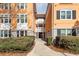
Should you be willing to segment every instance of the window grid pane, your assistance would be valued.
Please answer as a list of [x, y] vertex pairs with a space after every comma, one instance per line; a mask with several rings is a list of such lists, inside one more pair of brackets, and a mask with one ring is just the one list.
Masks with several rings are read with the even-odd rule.
[[21, 9], [24, 9], [24, 3], [21, 3]]
[[7, 37], [8, 35], [8, 33], [6, 29], [4, 32], [4, 37]]
[[1, 37], [3, 37], [3, 30], [1, 30]]
[[65, 11], [61, 11], [61, 19], [65, 19]]
[[71, 19], [71, 11], [67, 11], [67, 19]]
[[72, 35], [72, 29], [67, 29], [67, 35]]
[[61, 34], [62, 36], [66, 35], [66, 30], [65, 29], [61, 29]]
[[24, 15], [21, 15], [21, 23], [24, 23]]

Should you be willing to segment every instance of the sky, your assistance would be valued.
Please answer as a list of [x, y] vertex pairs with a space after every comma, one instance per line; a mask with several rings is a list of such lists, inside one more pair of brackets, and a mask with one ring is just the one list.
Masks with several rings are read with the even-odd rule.
[[42, 12], [42, 14], [46, 13], [47, 7], [47, 3], [38, 3], [36, 4], [37, 14], [41, 14]]

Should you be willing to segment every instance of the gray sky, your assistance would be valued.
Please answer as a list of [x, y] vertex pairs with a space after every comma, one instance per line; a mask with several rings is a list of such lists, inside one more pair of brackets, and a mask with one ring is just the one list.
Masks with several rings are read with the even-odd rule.
[[47, 5], [47, 3], [37, 3], [36, 5], [37, 13], [39, 14], [43, 13], [42, 14], [46, 13]]

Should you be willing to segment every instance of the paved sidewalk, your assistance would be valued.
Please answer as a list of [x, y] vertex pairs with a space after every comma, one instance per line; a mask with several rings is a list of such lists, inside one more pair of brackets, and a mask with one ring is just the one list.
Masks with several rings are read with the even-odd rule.
[[59, 52], [57, 52], [53, 50], [52, 50], [48, 47], [46, 46], [44, 41], [40, 39], [35, 39], [35, 45], [32, 51], [30, 53], [29, 52], [27, 56], [64, 56], [64, 54]]

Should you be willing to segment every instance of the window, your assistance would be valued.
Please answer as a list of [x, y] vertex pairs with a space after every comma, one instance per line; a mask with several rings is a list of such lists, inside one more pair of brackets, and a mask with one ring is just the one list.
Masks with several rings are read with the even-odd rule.
[[3, 6], [4, 9], [9, 9], [9, 3], [4, 3]]
[[55, 15], [57, 15], [57, 19], [76, 19], [76, 11], [74, 10], [69, 10], [66, 9], [62, 10], [57, 10], [57, 14]]
[[65, 36], [66, 34], [66, 29], [57, 29], [57, 35], [60, 36]]
[[58, 36], [62, 36], [65, 35], [63, 36], [69, 35], [76, 36], [76, 29], [57, 29], [57, 34]]
[[17, 37], [23, 36], [27, 36], [27, 31], [25, 30], [17, 30]]
[[24, 19], [25, 21], [24, 16], [24, 15], [19, 16], [21, 17], [21, 23], [24, 23]]
[[9, 19], [9, 14], [3, 14], [3, 23], [10, 23], [8, 22], [12, 19]]
[[68, 11], [70, 10], [66, 10], [62, 11], [61, 9], [60, 14], [60, 19], [72, 19], [72, 10]]
[[0, 37], [11, 37], [11, 32], [8, 32], [11, 30], [0, 30]]
[[1, 37], [3, 37], [3, 30], [1, 30]]
[[17, 6], [18, 9], [25, 9], [26, 8], [26, 4], [24, 3], [18, 3]]
[[7, 20], [6, 18], [4, 23], [8, 23], [8, 18]]
[[19, 30], [17, 30], [17, 37], [19, 37]]
[[21, 3], [21, 9], [24, 9], [24, 3]]
[[71, 19], [72, 18], [71, 15], [71, 11], [67, 11], [67, 19]]
[[61, 11], [61, 19], [65, 19], [65, 11]]
[[20, 35], [23, 36], [24, 36], [24, 31], [20, 31]]
[[20, 14], [18, 15], [17, 16], [17, 23], [26, 23], [27, 21], [27, 16], [24, 14]]
[[6, 29], [4, 32], [4, 37], [7, 37], [8, 35], [8, 33]]
[[67, 35], [72, 35], [72, 29], [67, 29]]
[[61, 29], [61, 34], [62, 36], [66, 35], [66, 30], [65, 29]]
[[60, 36], [61, 34], [60, 29], [57, 29], [57, 36]]

